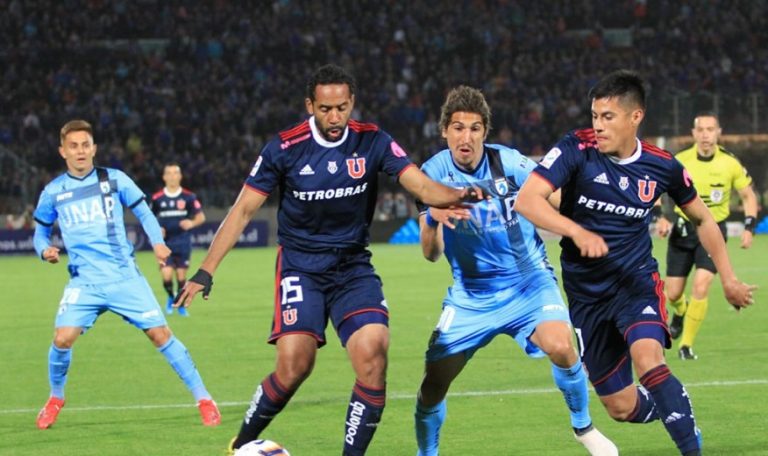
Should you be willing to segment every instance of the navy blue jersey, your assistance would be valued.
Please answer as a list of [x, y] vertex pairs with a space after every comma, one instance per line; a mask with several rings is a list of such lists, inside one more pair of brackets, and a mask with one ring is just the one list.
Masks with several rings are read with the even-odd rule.
[[[577, 280], [587, 282], [575, 288], [589, 295], [596, 296], [607, 290], [598, 284], [617, 279], [624, 274], [607, 274], [607, 272], [631, 272], [644, 267], [650, 273], [656, 264], [651, 255], [652, 245], [649, 233], [650, 213], [655, 201], [666, 191], [678, 206], [685, 206], [697, 196], [693, 183], [682, 165], [668, 152], [637, 139], [636, 153], [625, 159], [619, 159], [602, 153], [598, 150], [593, 129], [584, 129], [569, 133], [548, 152], [534, 172], [549, 181], [553, 189], [562, 188], [561, 213], [585, 228], [602, 236], [609, 247], [609, 253], [605, 258], [591, 259], [581, 256], [578, 249], [570, 238], [565, 237], [561, 240], [563, 272], [578, 272]], [[564, 281], [569, 282], [568, 276], [564, 273]]]
[[185, 219], [193, 219], [201, 210], [201, 205], [195, 194], [185, 188], [180, 188], [177, 192], [169, 193], [167, 189], [161, 190], [152, 195], [151, 208], [165, 232], [165, 239], [166, 243], [171, 250], [175, 251], [179, 249], [191, 249], [191, 235], [189, 231], [183, 230], [180, 226], [180, 222]]
[[403, 150], [388, 134], [380, 130], [377, 125], [350, 120], [341, 139], [336, 142], [326, 141], [317, 130], [313, 117], [292, 128], [281, 132], [265, 146], [255, 163], [245, 183], [247, 187], [266, 196], [277, 188], [280, 192], [280, 204], [278, 212], [278, 241], [282, 246], [307, 251], [319, 251], [331, 248], [362, 248], [369, 244], [369, 227], [375, 209], [378, 173], [382, 171], [391, 176], [398, 176], [412, 164]]

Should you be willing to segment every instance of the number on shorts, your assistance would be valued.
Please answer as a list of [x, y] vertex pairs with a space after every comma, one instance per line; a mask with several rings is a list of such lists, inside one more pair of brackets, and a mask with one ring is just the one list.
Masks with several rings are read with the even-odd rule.
[[436, 329], [441, 332], [444, 333], [448, 331], [451, 325], [455, 315], [455, 308], [448, 306], [446, 306], [441, 314], [440, 319], [437, 325]]
[[62, 297], [60, 301], [58, 310], [57, 314], [62, 315], [67, 309], [68, 305], [75, 304], [78, 300], [81, 290], [80, 288], [65, 288]]
[[281, 282], [282, 296], [281, 304], [288, 304], [303, 301], [303, 293], [301, 285], [299, 283], [299, 277], [293, 276], [283, 278]]
[[584, 345], [581, 328], [574, 328], [575, 333], [577, 337], [577, 342], [579, 349], [579, 354], [580, 358], [583, 358], [584, 352]]

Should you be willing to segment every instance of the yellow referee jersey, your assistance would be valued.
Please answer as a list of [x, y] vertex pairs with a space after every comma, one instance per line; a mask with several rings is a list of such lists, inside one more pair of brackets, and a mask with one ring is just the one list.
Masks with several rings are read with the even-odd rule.
[[[724, 221], [730, 213], [729, 205], [732, 190], [740, 190], [752, 184], [752, 179], [736, 157], [718, 145], [714, 155], [703, 160], [697, 153], [697, 144], [677, 153], [674, 157], [682, 163], [692, 178], [695, 187], [702, 200], [710, 210], [714, 219], [718, 222]], [[683, 212], [676, 206], [674, 211], [684, 217]]]

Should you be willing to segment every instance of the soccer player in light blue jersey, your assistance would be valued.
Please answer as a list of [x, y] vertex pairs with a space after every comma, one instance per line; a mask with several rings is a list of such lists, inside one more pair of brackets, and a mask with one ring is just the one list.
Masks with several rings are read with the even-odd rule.
[[477, 186], [492, 198], [475, 204], [472, 209], [441, 209], [420, 207], [420, 238], [424, 256], [434, 263], [444, 254], [452, 268], [454, 283], [444, 300], [442, 314], [430, 341], [426, 356], [425, 374], [418, 394], [415, 416], [416, 437], [420, 456], [438, 455], [440, 429], [446, 417], [446, 394], [450, 385], [476, 351], [490, 342], [496, 335], [505, 334], [515, 339], [529, 357], [550, 357], [555, 384], [563, 393], [576, 439], [593, 455], [618, 455], [617, 447], [593, 426], [588, 408], [587, 378], [573, 346], [570, 321], [543, 244], [533, 225], [513, 211], [516, 194], [536, 164], [516, 151], [503, 146], [484, 143], [490, 128], [490, 110], [482, 93], [474, 88], [460, 86], [450, 91], [442, 108], [440, 125], [449, 147], [434, 156], [423, 165], [423, 170], [430, 178], [449, 186]]
[[34, 214], [37, 223], [33, 244], [39, 256], [48, 263], [57, 263], [60, 258], [58, 248], [49, 244], [52, 227], [57, 220], [68, 255], [70, 280], [65, 288], [57, 311], [54, 340], [49, 350], [49, 378], [51, 389], [50, 397], [36, 419], [38, 428], [47, 429], [54, 424], [64, 403], [64, 389], [72, 355], [72, 347], [79, 335], [88, 330], [103, 312], [112, 311], [144, 332], [178, 374], [195, 397], [204, 426], [214, 426], [220, 424], [220, 414], [185, 346], [172, 333], [152, 291], [135, 262], [132, 245], [127, 238], [123, 217], [124, 206], [130, 208], [148, 235], [158, 262], [163, 265], [170, 252], [163, 239], [160, 227], [145, 201], [145, 196], [130, 178], [119, 170], [94, 167], [94, 157], [97, 149], [90, 124], [82, 120], [72, 120], [61, 128], [59, 153], [66, 162], [67, 172], [54, 179], [43, 190]]

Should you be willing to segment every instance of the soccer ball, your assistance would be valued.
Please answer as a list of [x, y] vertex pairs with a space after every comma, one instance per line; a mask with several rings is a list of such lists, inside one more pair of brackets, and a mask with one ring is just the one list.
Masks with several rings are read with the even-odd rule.
[[269, 440], [261, 439], [249, 442], [239, 448], [235, 451], [234, 456], [290, 456], [290, 453], [281, 445]]

